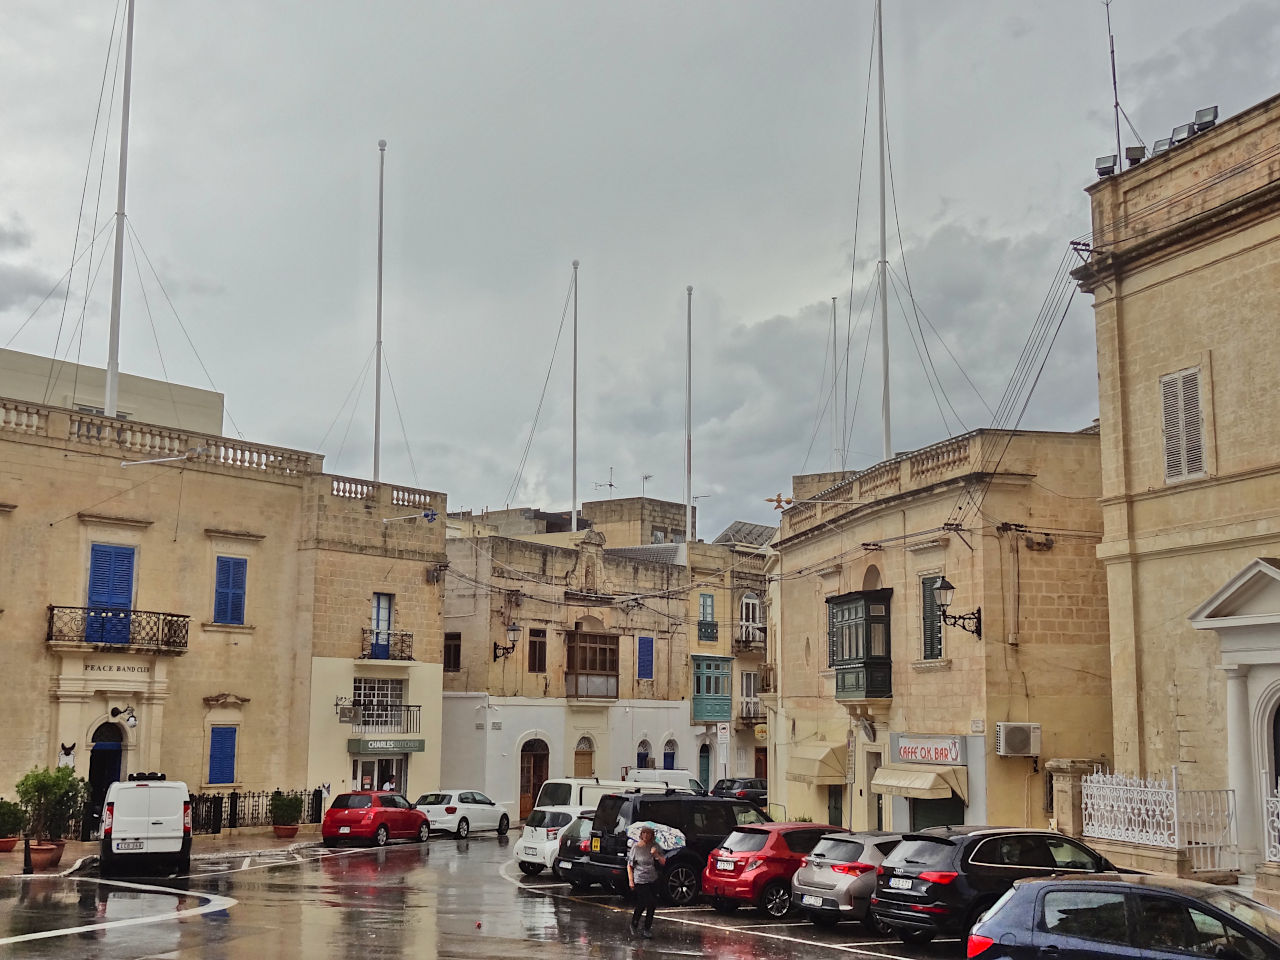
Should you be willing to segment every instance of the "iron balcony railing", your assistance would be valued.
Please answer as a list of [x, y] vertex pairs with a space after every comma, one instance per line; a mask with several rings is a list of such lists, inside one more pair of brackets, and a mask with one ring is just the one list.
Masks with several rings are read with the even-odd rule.
[[421, 706], [377, 701], [358, 701], [353, 703], [352, 733], [373, 733], [400, 734], [419, 733], [421, 729]]
[[718, 621], [699, 621], [697, 626], [698, 640], [702, 642], [715, 642], [718, 638]]
[[144, 649], [155, 652], [181, 654], [187, 651], [190, 616], [163, 612], [95, 607], [74, 607], [49, 605], [47, 642], [88, 643], [106, 649]]
[[748, 698], [740, 701], [738, 716], [739, 723], [743, 725], [754, 725], [764, 723], [767, 719], [766, 712], [760, 701], [754, 698]]
[[736, 653], [763, 653], [766, 645], [766, 626], [758, 623], [738, 622], [733, 637], [733, 648]]
[[362, 649], [359, 659], [409, 661], [413, 660], [413, 633], [404, 631], [391, 631], [362, 628]]

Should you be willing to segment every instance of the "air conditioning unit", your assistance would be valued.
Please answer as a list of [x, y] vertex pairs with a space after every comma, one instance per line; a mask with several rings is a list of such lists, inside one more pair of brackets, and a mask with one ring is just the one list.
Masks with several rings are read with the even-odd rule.
[[996, 755], [1007, 757], [1039, 757], [1041, 752], [1041, 725], [1037, 723], [996, 722]]

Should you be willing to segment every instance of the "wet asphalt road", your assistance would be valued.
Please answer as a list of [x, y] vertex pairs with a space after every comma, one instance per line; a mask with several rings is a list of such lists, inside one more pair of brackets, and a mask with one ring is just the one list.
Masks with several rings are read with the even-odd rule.
[[157, 957], [211, 960], [295, 960], [334, 957], [374, 960], [441, 958], [602, 958], [714, 956], [723, 960], [806, 957], [955, 958], [964, 956], [959, 940], [907, 947], [894, 940], [866, 934], [857, 923], [820, 929], [798, 918], [779, 923], [748, 909], [725, 917], [706, 906], [659, 910], [652, 941], [632, 940], [627, 929], [630, 910], [622, 900], [594, 888], [580, 896], [547, 875], [526, 879], [513, 868], [510, 838], [478, 837], [465, 841], [436, 837], [429, 845], [401, 844], [378, 850], [311, 850], [298, 854], [201, 862], [190, 880], [119, 883], [83, 878], [0, 878], [0, 956], [19, 958], [91, 958], [95, 960], [134, 960]]

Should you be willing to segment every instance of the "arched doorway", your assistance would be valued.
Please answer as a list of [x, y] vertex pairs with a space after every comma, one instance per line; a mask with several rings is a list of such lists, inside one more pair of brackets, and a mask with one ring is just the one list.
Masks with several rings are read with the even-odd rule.
[[112, 722], [104, 722], [97, 727], [92, 736], [88, 781], [90, 793], [90, 804], [99, 816], [109, 784], [121, 780], [123, 753], [123, 731], [119, 724]]
[[1272, 782], [1266, 785], [1266, 796], [1273, 796], [1280, 783], [1280, 706], [1278, 706], [1272, 717], [1271, 742]]
[[650, 765], [650, 759], [652, 752], [652, 747], [648, 739], [641, 739], [637, 746], [637, 750], [636, 765], [637, 769], [647, 769]]
[[574, 778], [589, 778], [594, 776], [594, 744], [591, 737], [583, 735], [579, 740], [576, 746], [574, 758]]
[[678, 742], [674, 739], [668, 739], [664, 745], [663, 769], [675, 769], [677, 766]]
[[532, 810], [538, 793], [543, 783], [548, 779], [549, 761], [549, 749], [544, 740], [534, 738], [524, 743], [521, 748], [520, 761], [520, 783], [519, 814], [521, 819], [525, 819]]
[[711, 771], [711, 755], [709, 745], [704, 743], [699, 748], [698, 760], [699, 764], [699, 778], [705, 788], [709, 789], [711, 785], [710, 775]]

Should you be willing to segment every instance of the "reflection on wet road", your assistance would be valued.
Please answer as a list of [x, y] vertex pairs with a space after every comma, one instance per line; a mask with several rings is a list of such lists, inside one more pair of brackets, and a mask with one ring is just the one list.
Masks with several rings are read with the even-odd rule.
[[595, 887], [581, 895], [548, 878], [523, 878], [513, 869], [509, 840], [489, 837], [469, 840], [435, 839], [428, 845], [395, 845], [379, 850], [310, 850], [300, 856], [234, 857], [199, 863], [190, 879], [112, 885], [92, 878], [0, 878], [0, 955], [24, 958], [89, 958], [93, 960], [136, 960], [158, 956], [210, 960], [261, 960], [338, 957], [374, 960], [409, 958], [511, 958], [537, 945], [537, 956], [554, 958], [610, 958], [714, 955], [721, 960], [856, 956], [890, 958], [963, 956], [963, 947], [956, 941], [910, 947], [866, 933], [856, 923], [821, 929], [799, 919], [779, 922], [747, 910], [725, 917], [706, 907], [660, 909], [652, 941], [634, 941], [628, 933], [629, 909], [624, 901]]

